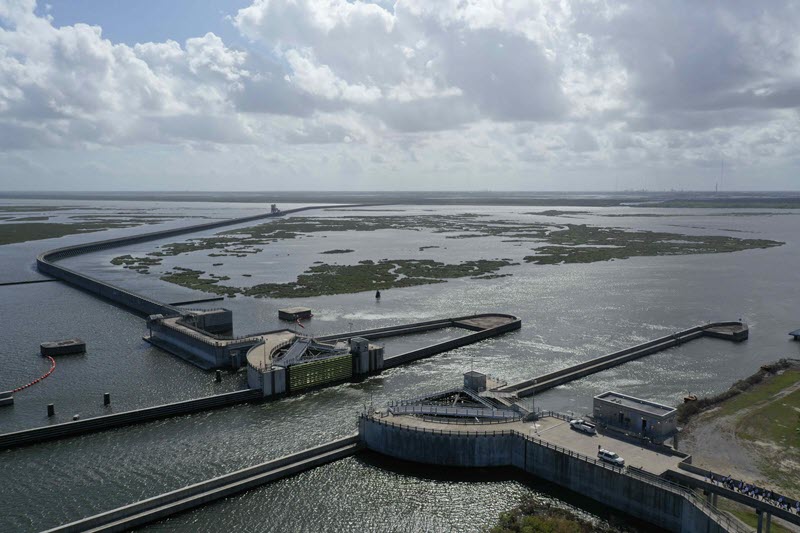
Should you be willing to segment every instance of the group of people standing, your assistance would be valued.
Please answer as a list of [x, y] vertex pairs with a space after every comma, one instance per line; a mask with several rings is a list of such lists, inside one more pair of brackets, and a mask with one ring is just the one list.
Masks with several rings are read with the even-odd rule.
[[729, 489], [762, 501], [768, 502], [782, 509], [800, 514], [800, 500], [793, 501], [781, 495], [776, 494], [772, 491], [738, 480], [734, 479], [730, 476], [719, 477], [709, 472], [708, 479], [713, 484], [723, 486]]

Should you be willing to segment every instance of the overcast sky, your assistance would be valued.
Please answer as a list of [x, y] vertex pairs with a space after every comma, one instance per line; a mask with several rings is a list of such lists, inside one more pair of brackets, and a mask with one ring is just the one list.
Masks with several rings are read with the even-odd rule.
[[535, 190], [714, 189], [724, 160], [723, 189], [800, 189], [800, 1], [596, 1], [408, 0], [368, 2], [333, 0], [57, 0], [47, 4], [30, 0], [0, 0], [0, 190], [239, 190], [444, 189]]

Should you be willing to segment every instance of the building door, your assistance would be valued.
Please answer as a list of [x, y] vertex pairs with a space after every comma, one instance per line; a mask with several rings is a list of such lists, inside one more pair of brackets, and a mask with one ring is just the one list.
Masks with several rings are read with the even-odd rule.
[[647, 431], [647, 420], [643, 418], [642, 421], [642, 434], [645, 434]]

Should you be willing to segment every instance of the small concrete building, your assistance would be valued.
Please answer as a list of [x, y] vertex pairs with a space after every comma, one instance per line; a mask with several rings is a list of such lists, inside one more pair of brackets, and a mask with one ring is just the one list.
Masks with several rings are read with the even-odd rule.
[[654, 442], [662, 442], [677, 432], [676, 420], [677, 410], [672, 407], [641, 399], [615, 392], [606, 392], [594, 397], [593, 408], [593, 415], [596, 422], [611, 428], [633, 435], [650, 438]]
[[349, 340], [350, 346], [350, 352], [353, 356], [353, 373], [356, 375], [363, 375], [378, 372], [384, 368], [384, 349], [382, 346], [370, 343], [367, 339], [359, 337], [354, 337]]
[[465, 389], [478, 392], [484, 392], [487, 388], [487, 375], [476, 371], [468, 371], [463, 376]]

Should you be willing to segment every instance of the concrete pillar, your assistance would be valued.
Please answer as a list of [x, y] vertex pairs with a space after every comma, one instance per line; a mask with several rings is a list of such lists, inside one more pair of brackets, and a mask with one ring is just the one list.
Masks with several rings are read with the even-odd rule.
[[763, 516], [761, 511], [760, 510], [756, 510], [757, 518], [757, 533], [762, 533], [763, 529]]
[[48, 404], [47, 407], [47, 413], [48, 417], [51, 417], [55, 415], [55, 413], [54, 404]]
[[770, 533], [771, 529], [771, 513], [767, 512], [766, 515], [766, 533]]
[[712, 505], [716, 507], [718, 504], [718, 495], [717, 493], [713, 493], [712, 500]]
[[111, 402], [110, 393], [106, 392], [105, 394], [104, 392], [104, 402], [103, 400], [104, 406], [106, 406], [110, 405]]

